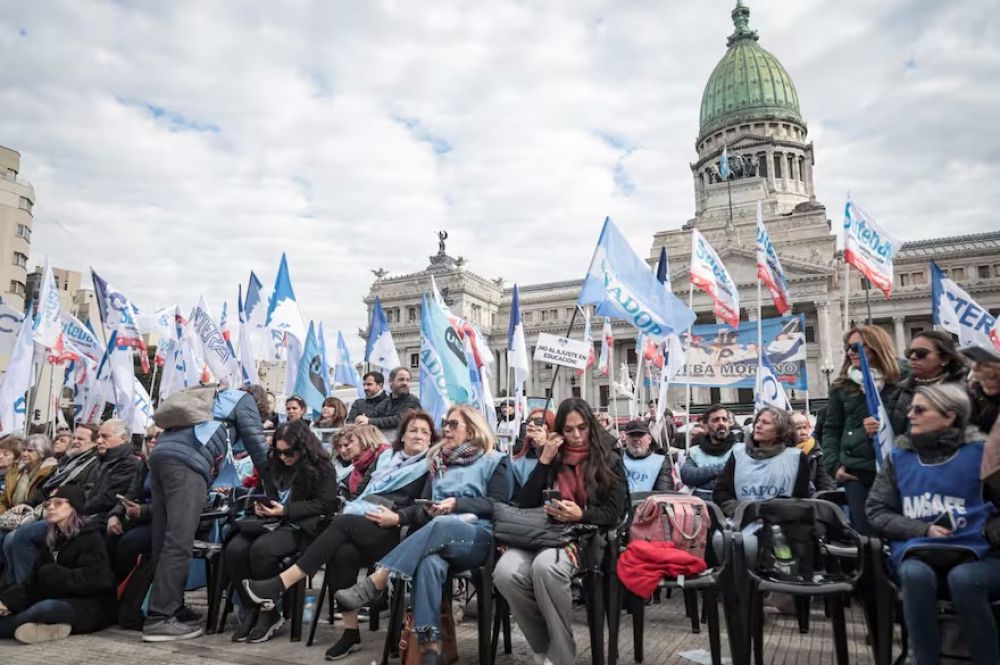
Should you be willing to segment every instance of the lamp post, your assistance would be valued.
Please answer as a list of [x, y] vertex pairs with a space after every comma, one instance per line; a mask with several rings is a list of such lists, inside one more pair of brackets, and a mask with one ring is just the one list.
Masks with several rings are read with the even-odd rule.
[[835, 369], [831, 362], [829, 360], [825, 360], [822, 364], [820, 370], [823, 374], [825, 376], [827, 388], [827, 395], [829, 396], [830, 389], [831, 385], [831, 376]]

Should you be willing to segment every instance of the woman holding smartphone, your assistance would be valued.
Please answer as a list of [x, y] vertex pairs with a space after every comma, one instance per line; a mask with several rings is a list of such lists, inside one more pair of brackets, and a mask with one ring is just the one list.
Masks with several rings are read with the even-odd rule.
[[[555, 417], [554, 432], [549, 434], [538, 456], [538, 464], [517, 496], [518, 504], [523, 508], [544, 506], [551, 519], [557, 522], [590, 524], [607, 529], [613, 528], [621, 522], [627, 509], [627, 486], [621, 457], [613, 449], [615, 442], [597, 421], [588, 403], [577, 397], [562, 402]], [[563, 549], [545, 549], [535, 552], [511, 548], [502, 555], [494, 571], [495, 584], [508, 602], [512, 613], [532, 649], [536, 663], [548, 661], [555, 665], [573, 665], [577, 656], [572, 630], [572, 605], [571, 582], [579, 567], [579, 547], [571, 546]]]
[[512, 456], [510, 464], [514, 479], [514, 491], [516, 495], [519, 490], [525, 483], [538, 462], [538, 455], [554, 426], [554, 416], [551, 411], [541, 408], [532, 409], [525, 421], [525, 434], [523, 440], [519, 442], [520, 448], [516, 450]]
[[492, 546], [492, 517], [494, 501], [507, 501], [511, 497], [507, 456], [494, 451], [495, 436], [479, 411], [467, 404], [449, 409], [443, 424], [443, 442], [428, 452], [429, 472], [422, 498], [430, 503], [399, 510], [400, 523], [417, 529], [377, 563], [376, 571], [361, 582], [336, 594], [336, 601], [343, 610], [354, 610], [379, 598], [393, 578], [408, 580], [412, 583], [414, 629], [420, 643], [422, 664], [431, 665], [441, 663], [441, 604], [444, 583], [449, 570], [460, 571], [476, 568], [485, 561]]
[[[366, 568], [388, 553], [399, 543], [401, 518], [399, 513], [423, 495], [428, 469], [426, 455], [428, 448], [439, 441], [431, 415], [423, 411], [410, 410], [404, 416], [399, 429], [399, 435], [392, 448], [380, 456], [369, 481], [356, 499], [345, 504], [342, 514], [334, 517], [329, 525], [310, 545], [296, 563], [277, 576], [261, 580], [243, 580], [241, 586], [252, 601], [265, 607], [274, 607], [281, 599], [285, 591], [301, 580], [316, 574], [325, 563], [331, 592], [347, 588], [356, 582], [359, 569]], [[326, 653], [327, 660], [339, 660], [360, 649], [361, 638], [356, 610], [345, 610], [341, 607], [344, 630], [342, 636]]]

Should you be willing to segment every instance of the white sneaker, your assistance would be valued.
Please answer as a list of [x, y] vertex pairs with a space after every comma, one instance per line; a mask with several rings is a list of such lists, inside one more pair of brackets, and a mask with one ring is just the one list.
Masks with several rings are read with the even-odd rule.
[[26, 644], [36, 644], [50, 641], [61, 640], [67, 638], [71, 631], [71, 626], [67, 624], [26, 623], [21, 625], [15, 630], [14, 637], [17, 641]]

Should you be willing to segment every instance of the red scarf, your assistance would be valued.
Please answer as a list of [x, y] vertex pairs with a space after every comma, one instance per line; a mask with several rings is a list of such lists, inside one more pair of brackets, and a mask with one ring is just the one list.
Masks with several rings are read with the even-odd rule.
[[389, 447], [385, 443], [375, 448], [367, 451], [353, 463], [353, 468], [348, 480], [348, 487], [350, 496], [353, 497], [357, 494], [359, 487], [365, 476], [367, 471], [381, 453]]
[[556, 486], [564, 500], [572, 500], [582, 508], [586, 507], [588, 496], [585, 474], [585, 467], [590, 455], [590, 448], [588, 444], [580, 448], [571, 448], [568, 444], [564, 444], [561, 449], [560, 460], [560, 465], [557, 473]]

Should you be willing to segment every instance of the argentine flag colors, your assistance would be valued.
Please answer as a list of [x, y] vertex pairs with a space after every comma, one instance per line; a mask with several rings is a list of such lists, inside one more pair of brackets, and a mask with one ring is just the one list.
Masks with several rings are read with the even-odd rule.
[[317, 337], [317, 332], [312, 320], [309, 325], [305, 342], [303, 355], [299, 364], [299, 371], [293, 393], [302, 397], [311, 411], [315, 413], [320, 412], [328, 391], [323, 375], [323, 356], [321, 343]]
[[765, 352], [759, 356], [755, 389], [755, 412], [765, 407], [772, 407], [782, 410], [791, 411], [791, 403], [772, 366]]
[[337, 335], [337, 349], [334, 372], [334, 380], [338, 383], [355, 386], [358, 392], [359, 399], [364, 399], [365, 397], [362, 378], [351, 360], [349, 352], [341, 331], [339, 329]]
[[386, 317], [379, 298], [376, 297], [372, 312], [365, 352], [365, 361], [384, 370], [390, 371], [401, 365], [400, 361]]
[[849, 198], [845, 204], [843, 225], [844, 235], [844, 260], [855, 267], [883, 292], [888, 301], [893, 285], [893, 257], [900, 247], [902, 242], [878, 225]]
[[55, 347], [62, 329], [60, 317], [60, 307], [59, 294], [48, 257], [46, 257], [44, 265], [39, 296], [33, 330], [33, 338], [36, 343], [48, 348]]
[[894, 445], [894, 435], [889, 418], [869, 365], [864, 347], [862, 346], [858, 353], [863, 377], [863, 389], [870, 415], [878, 420], [879, 428], [872, 440], [876, 449], [875, 459], [877, 470], [881, 470], [884, 459], [889, 453]]
[[647, 263], [637, 256], [613, 222], [606, 218], [577, 305], [596, 305], [598, 314], [628, 321], [643, 335], [658, 341], [688, 328], [695, 320], [695, 313], [662, 285], [651, 271]]
[[772, 242], [763, 223], [762, 204], [758, 200], [757, 209], [756, 254], [758, 277], [767, 288], [780, 315], [784, 316], [790, 309], [790, 303], [789, 286]]
[[613, 334], [610, 319], [605, 316], [602, 328], [602, 336], [600, 352], [597, 367], [599, 374], [606, 377], [610, 375], [610, 352], [614, 342]]
[[517, 284], [514, 284], [508, 331], [507, 358], [508, 366], [514, 373], [514, 382], [515, 386], [523, 384], [530, 379], [530, 363], [528, 355], [519, 301], [519, 293]]
[[996, 325], [996, 319], [990, 315], [988, 310], [980, 305], [963, 289], [943, 272], [932, 259], [931, 263], [932, 283], [932, 322], [947, 331], [958, 336], [961, 347], [976, 344], [982, 346], [989, 346], [991, 329]]
[[295, 382], [297, 378], [299, 361], [302, 355], [306, 331], [305, 325], [292, 285], [286, 256], [283, 252], [275, 280], [274, 290], [268, 306], [265, 325], [271, 332], [274, 345], [274, 359], [280, 359], [284, 347], [286, 366], [284, 387], [287, 391]]
[[737, 330], [739, 324], [739, 292], [719, 256], [697, 229], [693, 229], [690, 274], [691, 283], [710, 295], [713, 301], [715, 315]]
[[422, 299], [421, 314], [420, 395], [422, 406], [432, 415], [434, 422], [439, 423], [453, 405], [470, 403], [475, 398], [464, 344], [453, 327], [448, 316], [436, 298], [428, 298], [425, 293]]

